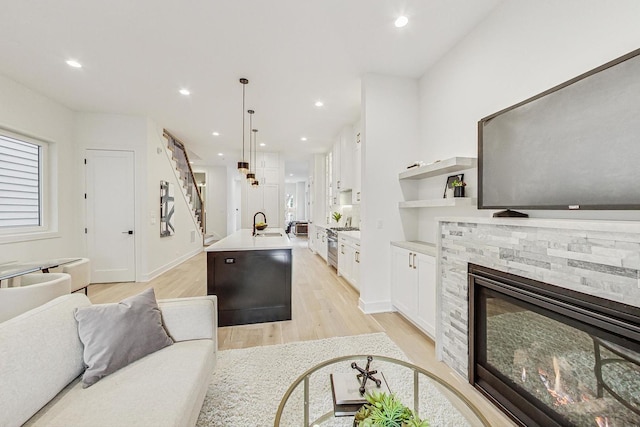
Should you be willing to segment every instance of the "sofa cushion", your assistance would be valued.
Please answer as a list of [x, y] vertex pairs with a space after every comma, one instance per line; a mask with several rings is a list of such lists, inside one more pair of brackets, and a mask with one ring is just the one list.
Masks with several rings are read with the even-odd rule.
[[33, 426], [67, 427], [72, 426], [112, 427], [143, 426], [194, 426], [199, 414], [215, 363], [214, 346], [212, 340], [195, 340], [176, 343], [136, 361], [103, 379], [89, 388], [83, 389], [79, 380], [60, 392], [58, 396], [33, 417], [26, 425]]
[[84, 346], [84, 362], [87, 367], [83, 376], [83, 387], [88, 387], [94, 384], [104, 377], [151, 353], [155, 352], [173, 343], [162, 325], [162, 317], [156, 301], [153, 288], [149, 288], [139, 294], [125, 299], [118, 303], [104, 304], [98, 304], [76, 309], [74, 315], [78, 323], [78, 334]]
[[73, 294], [60, 297], [0, 324], [0, 426], [13, 426], [20, 425], [26, 421], [83, 371], [82, 344], [78, 338], [77, 325], [73, 315], [74, 308], [91, 305], [89, 299], [83, 294]]

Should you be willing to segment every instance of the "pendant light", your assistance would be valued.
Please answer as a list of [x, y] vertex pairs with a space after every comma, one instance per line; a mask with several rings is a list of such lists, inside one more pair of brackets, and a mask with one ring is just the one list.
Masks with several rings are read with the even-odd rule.
[[[249, 167], [249, 172], [246, 176], [249, 183], [252, 184], [255, 180], [255, 174], [253, 170], [255, 168], [255, 164], [253, 161], [252, 155], [253, 151], [252, 144], [252, 138], [250, 133], [250, 139], [249, 143], [250, 147], [250, 152], [249, 161], [250, 165], [254, 165], [254, 167], [253, 168]], [[252, 120], [253, 114], [256, 112], [253, 110], [248, 110], [249, 115], [250, 119], [250, 129], [252, 129]]]
[[244, 78], [240, 78], [240, 82], [243, 86], [242, 85], [243, 90], [242, 111], [242, 160], [237, 163], [237, 167], [239, 172], [243, 174], [247, 174], [249, 170], [249, 163], [245, 161], [245, 116], [245, 86], [249, 83], [248, 79]]
[[[252, 132], [254, 136], [254, 161], [255, 159], [254, 164], [256, 164], [257, 158], [257, 134], [258, 130], [256, 129], [252, 129]], [[254, 179], [254, 180], [251, 184], [254, 186], [259, 186], [259, 181], [258, 179]]]

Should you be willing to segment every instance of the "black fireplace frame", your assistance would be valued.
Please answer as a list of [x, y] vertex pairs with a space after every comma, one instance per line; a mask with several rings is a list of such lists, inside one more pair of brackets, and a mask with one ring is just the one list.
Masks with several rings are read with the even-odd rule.
[[519, 425], [526, 426], [563, 426], [562, 420], [557, 416], [532, 403], [520, 394], [498, 375], [477, 363], [486, 352], [486, 343], [476, 342], [476, 336], [481, 335], [486, 336], [486, 326], [482, 320], [482, 315], [486, 319], [483, 307], [479, 305], [480, 293], [497, 296], [525, 308], [565, 323], [590, 334], [624, 346], [640, 353], [640, 308], [614, 301], [590, 295], [478, 265], [468, 263], [469, 326], [468, 330], [469, 356], [468, 374], [470, 383]]

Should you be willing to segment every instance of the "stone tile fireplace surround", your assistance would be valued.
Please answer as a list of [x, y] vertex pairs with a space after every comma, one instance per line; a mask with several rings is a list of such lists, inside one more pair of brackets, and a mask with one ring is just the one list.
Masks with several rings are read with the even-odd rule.
[[438, 357], [462, 376], [468, 379], [468, 322], [467, 263], [473, 263], [588, 294], [640, 307], [640, 222], [630, 221], [590, 221], [488, 218], [444, 218], [439, 220], [437, 304], [439, 316], [436, 333], [436, 349]]

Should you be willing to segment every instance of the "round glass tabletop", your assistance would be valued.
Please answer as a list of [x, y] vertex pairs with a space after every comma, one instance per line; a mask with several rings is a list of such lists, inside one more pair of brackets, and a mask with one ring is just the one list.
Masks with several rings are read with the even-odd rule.
[[[427, 420], [433, 426], [490, 426], [489, 422], [475, 406], [455, 388], [437, 375], [403, 360], [373, 355], [370, 369], [378, 371], [377, 378], [384, 378], [390, 391], [396, 395], [404, 405], [408, 407], [423, 420]], [[353, 361], [361, 367], [366, 367], [368, 355], [351, 355], [331, 359], [312, 367], [297, 378], [286, 391], [280, 402], [275, 418], [274, 427], [301, 426], [353, 426], [354, 415], [336, 416], [330, 375], [359, 373], [350, 366]]]

